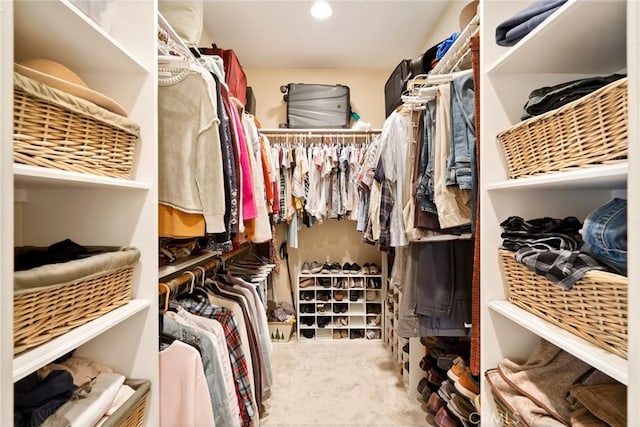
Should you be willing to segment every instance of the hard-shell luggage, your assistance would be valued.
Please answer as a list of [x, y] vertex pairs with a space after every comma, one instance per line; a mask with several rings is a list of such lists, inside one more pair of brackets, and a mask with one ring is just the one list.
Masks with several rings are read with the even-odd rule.
[[284, 96], [284, 100], [287, 104], [287, 124], [281, 124], [281, 127], [296, 128], [349, 128], [351, 114], [350, 101], [350, 88], [343, 85], [309, 84], [291, 83], [280, 87]]
[[411, 69], [410, 71], [411, 60], [407, 59], [404, 59], [397, 65], [386, 82], [385, 85], [385, 117], [388, 117], [392, 113], [394, 109], [402, 104], [401, 96], [404, 90], [406, 89], [408, 80], [411, 78]]

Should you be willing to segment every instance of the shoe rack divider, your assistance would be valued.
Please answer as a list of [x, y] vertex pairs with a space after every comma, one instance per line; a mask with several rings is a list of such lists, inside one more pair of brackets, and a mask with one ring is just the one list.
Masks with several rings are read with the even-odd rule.
[[[315, 339], [333, 340], [360, 339], [378, 341], [382, 340], [384, 309], [383, 296], [382, 275], [357, 275], [341, 273], [343, 274], [299, 274], [296, 281], [297, 295], [297, 310], [298, 340]], [[313, 337], [305, 338], [305, 331], [312, 331]], [[340, 318], [347, 318], [347, 325], [339, 323]], [[379, 319], [376, 325], [371, 321], [375, 318]], [[357, 299], [352, 300], [352, 294], [357, 295]], [[341, 293], [342, 299], [336, 298]]]

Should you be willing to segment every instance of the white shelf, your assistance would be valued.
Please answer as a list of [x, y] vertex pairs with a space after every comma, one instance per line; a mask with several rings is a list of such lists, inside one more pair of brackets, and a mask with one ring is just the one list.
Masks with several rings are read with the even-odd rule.
[[[53, 339], [46, 343], [18, 355], [14, 358], [13, 369], [13, 382], [17, 381], [38, 369], [72, 350], [73, 350], [134, 315], [151, 306], [148, 300], [132, 300], [127, 304], [112, 311], [101, 317], [76, 328], [65, 334]], [[128, 345], [125, 343], [120, 343], [120, 345]]]
[[[503, 54], [488, 70], [488, 74], [523, 73], [562, 73], [573, 74], [577, 73], [604, 74], [616, 72], [626, 67], [625, 41], [626, 37], [626, 2], [618, 0], [608, 1], [605, 8], [602, 3], [597, 1], [570, 0], [518, 43]], [[526, 7], [526, 3], [522, 3], [522, 8]]]
[[81, 75], [93, 72], [113, 72], [115, 76], [130, 73], [146, 73], [150, 70], [123, 46], [67, 0], [48, 0], [44, 1], [14, 1], [15, 41], [16, 60], [31, 58], [49, 58], [59, 62]]
[[623, 189], [627, 187], [627, 182], [628, 164], [625, 162], [614, 164], [580, 168], [574, 170], [521, 178], [494, 183], [487, 186], [487, 190], [493, 191], [504, 190], [541, 189], [586, 189], [590, 190], [599, 189]]
[[608, 352], [603, 349], [588, 342], [522, 309], [507, 301], [494, 301], [489, 304], [489, 308], [566, 351], [624, 384], [628, 384], [628, 360]]
[[22, 189], [29, 188], [88, 189], [101, 189], [110, 188], [137, 190], [149, 190], [149, 185], [144, 182], [80, 173], [27, 165], [19, 164], [13, 164], [15, 186]]

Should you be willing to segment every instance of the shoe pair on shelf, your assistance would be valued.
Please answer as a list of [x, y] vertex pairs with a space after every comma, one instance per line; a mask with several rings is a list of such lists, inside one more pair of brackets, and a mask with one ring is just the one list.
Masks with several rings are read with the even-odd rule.
[[318, 285], [324, 288], [330, 288], [331, 286], [331, 279], [329, 278], [318, 278]]
[[356, 263], [352, 263], [345, 263], [342, 267], [342, 269], [343, 273], [348, 274], [361, 274], [362, 270], [360, 266]]
[[350, 301], [352, 302], [356, 302], [360, 299], [361, 295], [361, 292], [359, 291], [350, 291], [349, 298]]
[[339, 263], [335, 262], [336, 263], [328, 263], [328, 262], [324, 264], [323, 265], [320, 272], [323, 274], [336, 274], [340, 273], [342, 269]]
[[301, 294], [301, 298], [305, 301], [312, 301], [314, 298], [314, 292], [312, 291], [308, 292], [302, 292]]
[[380, 268], [374, 263], [365, 263], [363, 267], [362, 268], [362, 274], [369, 275], [376, 275], [380, 273]]
[[305, 288], [313, 286], [314, 283], [314, 279], [312, 278], [303, 278], [305, 279], [301, 279], [299, 285], [300, 288]]
[[310, 316], [304, 316], [306, 317], [301, 317], [300, 322], [304, 325], [309, 326], [313, 326], [314, 322], [314, 317]]
[[377, 330], [368, 330], [367, 329], [366, 334], [367, 339], [372, 339], [370, 340], [376, 339], [380, 339], [381, 337], [381, 331]]
[[331, 320], [331, 318], [329, 317], [319, 317], [317, 320], [318, 326], [319, 328], [323, 328], [329, 324]]
[[366, 301], [369, 302], [377, 301], [379, 297], [378, 294], [378, 292], [372, 291], [367, 291], [366, 294]]
[[309, 313], [314, 313], [314, 305], [312, 304], [301, 304], [300, 308], [300, 312], [302, 313], [311, 314]]
[[371, 279], [367, 279], [367, 285], [366, 287], [370, 289], [381, 289], [381, 280], [378, 278], [369, 278]]
[[357, 277], [358, 278], [353, 278], [351, 286], [351, 288], [364, 288], [364, 282], [363, 278]]
[[334, 320], [334, 326], [347, 326], [349, 322], [348, 321], [348, 317], [344, 316], [340, 316], [342, 317], [335, 317]]
[[316, 308], [319, 313], [324, 313], [329, 311], [330, 309], [330, 304], [328, 304], [320, 303], [316, 305]]
[[323, 292], [318, 292], [317, 294], [317, 298], [318, 300], [326, 302], [330, 300], [330, 292], [325, 291]]
[[342, 330], [334, 330], [333, 333], [333, 338], [335, 339], [339, 339], [348, 338], [349, 333], [348, 330], [344, 329], [340, 329]]
[[305, 261], [302, 265], [301, 270], [300, 269], [301, 274], [316, 274], [321, 272], [323, 265], [320, 263], [315, 261], [309, 262]]
[[351, 330], [350, 333], [350, 338], [353, 339], [360, 339], [364, 338], [364, 330], [359, 330], [359, 329], [357, 330]]
[[344, 299], [345, 293], [342, 291], [335, 291], [334, 294], [334, 300], [337, 301], [341, 301]]
[[315, 330], [313, 329], [302, 329], [301, 333], [303, 337], [304, 337], [308, 339], [314, 338], [315, 334]]
[[380, 315], [377, 315], [373, 316], [369, 316], [368, 319], [368, 326], [370, 326], [375, 327], [380, 326], [381, 321], [381, 317]]
[[334, 305], [333, 309], [334, 313], [346, 313], [348, 308], [348, 305], [346, 304], [334, 304]]
[[373, 305], [368, 304], [366, 308], [366, 313], [369, 314], [381, 314], [381, 309], [380, 305], [377, 305], [380, 303], [373, 303]]

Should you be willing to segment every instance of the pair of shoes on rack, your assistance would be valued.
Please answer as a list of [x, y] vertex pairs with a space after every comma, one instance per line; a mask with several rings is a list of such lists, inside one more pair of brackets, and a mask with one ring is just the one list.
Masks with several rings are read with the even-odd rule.
[[302, 329], [301, 333], [303, 337], [304, 337], [308, 339], [314, 338], [315, 334], [315, 330], [311, 329]]
[[343, 303], [344, 304], [334, 304], [333, 309], [334, 313], [346, 313], [348, 309], [348, 305]]
[[340, 316], [342, 317], [335, 317], [334, 320], [334, 325], [341, 326], [348, 326], [348, 317], [344, 316]]
[[322, 313], [328, 312], [330, 309], [331, 305], [329, 304], [320, 303], [316, 305], [317, 312]]
[[342, 267], [342, 269], [343, 273], [348, 274], [360, 274], [362, 270], [360, 266], [356, 263], [352, 263], [345, 263]]
[[312, 301], [314, 298], [314, 292], [312, 291], [310, 292], [302, 292], [301, 294], [301, 298], [306, 301]]
[[301, 304], [300, 307], [300, 312], [302, 313], [311, 314], [309, 313], [314, 313], [314, 308], [313, 304]]
[[367, 291], [366, 294], [366, 301], [369, 302], [377, 301], [378, 299], [378, 293], [374, 291]]
[[350, 338], [353, 339], [360, 339], [364, 338], [364, 331], [362, 330], [351, 330], [350, 333]]
[[318, 292], [317, 295], [317, 299], [321, 301], [328, 302], [330, 299], [330, 292], [325, 291], [323, 292]]
[[357, 302], [360, 298], [361, 294], [360, 291], [350, 291], [349, 298], [350, 301], [353, 302]]
[[345, 288], [345, 290], [347, 286], [345, 282], [346, 279], [340, 278], [336, 278], [334, 285], [335, 288], [341, 289]]
[[379, 330], [368, 330], [367, 329], [366, 334], [367, 339], [373, 340], [374, 339], [380, 339], [381, 337], [381, 331]]
[[381, 289], [381, 280], [378, 278], [369, 278], [371, 279], [367, 279], [367, 285], [366, 287], [370, 289]]
[[322, 266], [321, 271], [322, 274], [336, 274], [340, 273], [342, 269], [339, 263], [335, 262], [336, 263], [329, 263], [327, 262]]
[[479, 379], [471, 373], [470, 369], [466, 367], [466, 369], [462, 375], [461, 374], [456, 382], [455, 380], [455, 390], [462, 395], [468, 399], [472, 401], [480, 394]]
[[374, 303], [367, 304], [366, 311], [367, 314], [381, 314], [381, 307], [380, 303]]
[[369, 275], [376, 275], [380, 273], [380, 270], [378, 266], [374, 263], [365, 263], [362, 268], [362, 274]]
[[333, 332], [333, 338], [336, 339], [341, 339], [348, 338], [349, 334], [348, 330], [344, 329], [334, 329]]
[[351, 286], [351, 288], [364, 288], [364, 282], [363, 278], [359, 277], [356, 277], [355, 279], [354, 277]]
[[317, 278], [319, 286], [323, 287], [324, 288], [330, 288], [331, 286], [331, 279], [329, 278]]
[[380, 326], [381, 320], [381, 315], [376, 315], [374, 316], [369, 316], [368, 319], [368, 326], [370, 326], [375, 327]]
[[344, 299], [345, 293], [342, 291], [335, 291], [334, 294], [334, 300], [337, 301], [341, 301]]
[[309, 326], [313, 326], [314, 322], [314, 317], [310, 316], [312, 317], [305, 316], [307, 317], [301, 317], [300, 322], [304, 325]]
[[331, 317], [320, 317], [317, 319], [317, 323], [319, 328], [323, 328], [327, 326], [330, 322], [331, 321]]
[[315, 261], [309, 262], [305, 261], [302, 265], [301, 270], [300, 269], [301, 274], [316, 274], [321, 272], [323, 265], [320, 263]]
[[313, 286], [314, 282], [314, 279], [312, 278], [303, 278], [305, 279], [301, 279], [299, 284], [299, 288], [305, 288]]

